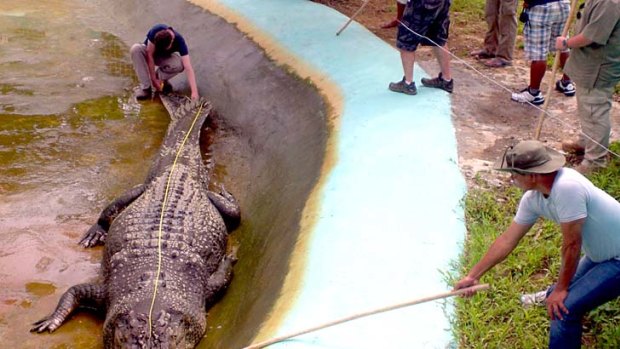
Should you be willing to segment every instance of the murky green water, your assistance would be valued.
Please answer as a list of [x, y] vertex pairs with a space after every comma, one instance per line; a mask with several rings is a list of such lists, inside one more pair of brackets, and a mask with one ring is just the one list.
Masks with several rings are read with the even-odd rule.
[[72, 285], [93, 280], [97, 277], [102, 249], [84, 250], [76, 243], [105, 205], [113, 198], [144, 179], [152, 157], [158, 148], [168, 123], [168, 115], [158, 102], [136, 103], [131, 96], [130, 90], [134, 83], [127, 47], [113, 35], [96, 30], [97, 26], [97, 10], [86, 0], [9, 0], [0, 2], [0, 343], [7, 348], [101, 348], [101, 322], [94, 315], [80, 313], [52, 335], [29, 334], [30, 324], [53, 310], [61, 294]]

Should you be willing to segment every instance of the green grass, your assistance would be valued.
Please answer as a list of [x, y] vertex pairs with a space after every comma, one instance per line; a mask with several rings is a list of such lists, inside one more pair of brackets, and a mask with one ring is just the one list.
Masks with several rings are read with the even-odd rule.
[[[547, 348], [549, 320], [544, 307], [523, 308], [520, 304], [519, 297], [521, 293], [537, 292], [556, 281], [560, 263], [561, 234], [557, 225], [541, 219], [523, 239], [520, 244], [507, 259], [483, 276], [480, 282], [491, 284], [491, 289], [468, 299], [459, 298], [455, 302], [455, 310], [452, 320], [454, 334], [462, 348]], [[479, 189], [471, 190], [464, 200], [465, 212], [468, 234], [462, 256], [454, 264], [452, 273], [448, 275], [450, 285], [466, 273], [482, 256], [493, 241], [511, 223], [522, 192], [506, 183], [502, 188], [485, 187], [485, 182], [479, 181]], [[589, 314], [584, 321], [584, 348], [620, 348], [620, 300], [616, 300], [601, 307]], [[590, 176], [592, 182], [616, 198], [620, 200], [620, 161], [614, 158], [609, 167]], [[620, 143], [613, 143], [610, 149], [620, 154]]]

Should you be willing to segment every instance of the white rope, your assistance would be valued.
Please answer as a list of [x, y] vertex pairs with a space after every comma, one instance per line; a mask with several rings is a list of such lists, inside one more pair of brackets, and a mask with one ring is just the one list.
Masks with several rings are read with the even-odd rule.
[[[407, 26], [402, 21], [398, 20], [399, 23], [406, 29], [415, 35], [425, 39], [429, 42], [450, 54], [453, 58], [462, 63], [484, 78], [507, 92], [512, 93], [511, 89], [503, 85], [499, 82], [490, 77], [487, 76], [473, 66], [462, 59], [453, 54], [442, 46], [440, 46], [435, 42], [429, 38], [414, 31]], [[572, 128], [572, 125], [553, 115], [549, 112], [535, 105], [530, 102], [526, 102], [526, 103], [540, 111], [549, 117], [568, 127], [568, 128]], [[614, 152], [607, 147], [599, 143], [583, 132], [584, 131], [579, 130], [580, 135], [581, 135], [588, 139], [599, 146], [607, 150], [611, 154], [620, 159], [620, 155]]]

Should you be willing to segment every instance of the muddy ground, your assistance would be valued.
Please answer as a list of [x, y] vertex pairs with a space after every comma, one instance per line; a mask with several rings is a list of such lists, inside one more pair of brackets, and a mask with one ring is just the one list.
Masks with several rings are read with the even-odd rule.
[[[459, 164], [469, 185], [473, 184], [472, 179], [477, 175], [497, 184], [497, 172], [488, 172], [494, 162], [500, 157], [506, 146], [522, 139], [534, 139], [541, 112], [534, 107], [517, 103], [510, 100], [510, 93], [525, 88], [529, 81], [529, 63], [523, 59], [523, 40], [521, 30], [518, 34], [513, 65], [505, 68], [488, 68], [474, 58], [467, 56], [470, 51], [481, 47], [483, 37], [487, 27], [483, 17], [478, 21], [467, 21], [464, 15], [453, 10], [451, 14], [451, 25], [448, 46], [453, 55], [452, 64], [453, 76], [455, 80], [455, 90], [452, 96], [452, 110], [458, 144]], [[580, 131], [580, 127], [576, 114], [576, 97], [567, 97], [553, 90], [548, 98], [548, 111], [552, 116], [546, 118], [543, 124], [540, 140], [559, 150], [563, 140], [576, 139]], [[396, 7], [396, 0], [370, 0], [355, 19], [379, 37], [394, 46], [396, 33], [396, 29], [381, 29], [381, 25], [395, 17]], [[340, 11], [347, 16], [351, 16], [363, 5], [363, 0], [313, 0]], [[429, 74], [433, 75], [439, 70], [430, 48], [424, 47], [418, 50], [417, 61]], [[620, 104], [616, 98], [612, 112], [612, 140], [618, 139], [620, 128]], [[543, 82], [542, 91], [546, 92], [552, 73], [549, 68]], [[393, 63], [400, 66], [400, 59], [396, 50]], [[396, 76], [391, 81], [396, 81], [401, 78]], [[556, 79], [561, 77], [558, 71]]]

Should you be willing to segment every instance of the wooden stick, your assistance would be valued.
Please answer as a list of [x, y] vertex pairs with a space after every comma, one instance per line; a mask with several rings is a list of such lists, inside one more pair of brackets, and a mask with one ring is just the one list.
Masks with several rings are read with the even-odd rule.
[[339, 36], [340, 33], [345, 30], [345, 29], [353, 20], [362, 10], [369, 2], [369, 0], [365, 0], [363, 4], [361, 6], [349, 19], [346, 23], [336, 34], [336, 36]]
[[243, 348], [244, 349], [256, 349], [261, 348], [295, 337], [322, 329], [333, 326], [364, 317], [405, 307], [435, 300], [459, 295], [470, 292], [485, 290], [489, 288], [489, 284], [481, 284], [474, 286], [432, 296], [426, 297], [397, 304], [356, 314], [349, 316], [314, 327], [309, 328], [304, 330], [259, 342]]
[[[555, 80], [556, 72], [559, 66], [560, 60], [561, 51], [557, 50], [554, 59], [551, 78], [549, 80], [547, 92], [545, 95], [545, 101], [543, 105], [541, 114], [540, 114], [537, 127], [535, 133], [535, 139], [539, 140], [549, 101], [551, 98], [551, 93], [553, 88], [555, 84]], [[578, 2], [578, 0], [572, 0], [570, 12], [563, 29], [562, 36], [566, 37], [569, 31], [572, 22], [575, 15]]]

